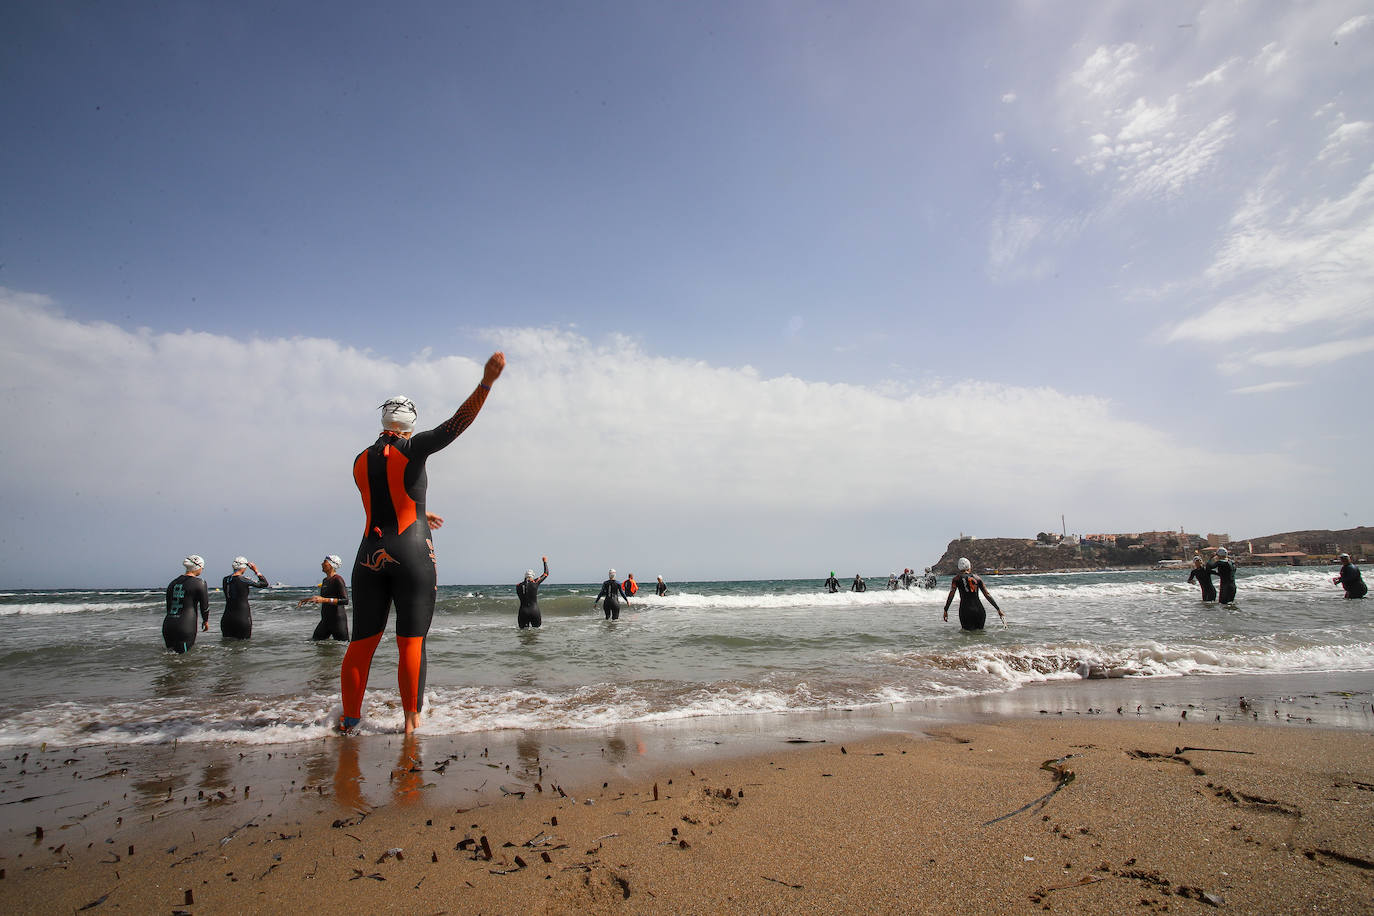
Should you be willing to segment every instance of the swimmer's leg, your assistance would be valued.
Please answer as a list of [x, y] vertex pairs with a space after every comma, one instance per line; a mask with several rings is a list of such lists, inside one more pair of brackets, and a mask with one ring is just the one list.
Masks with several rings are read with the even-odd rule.
[[382, 636], [380, 631], [369, 637], [350, 642], [343, 661], [341, 671], [341, 691], [343, 702], [343, 714], [341, 725], [345, 731], [357, 724], [361, 717], [361, 707], [369, 676], [371, 661]]
[[410, 735], [418, 724], [426, 681], [427, 661], [425, 637], [409, 637], [397, 636], [397, 642], [399, 654], [398, 682], [405, 718], [405, 734]]

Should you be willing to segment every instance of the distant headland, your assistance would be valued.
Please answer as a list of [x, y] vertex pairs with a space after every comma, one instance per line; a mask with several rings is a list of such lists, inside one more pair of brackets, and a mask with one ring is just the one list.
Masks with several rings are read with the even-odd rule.
[[983, 573], [1044, 572], [1187, 565], [1195, 553], [1208, 558], [1220, 547], [1225, 547], [1239, 565], [1331, 565], [1343, 551], [1360, 561], [1374, 554], [1374, 528], [1364, 526], [1340, 530], [1304, 530], [1239, 539], [1223, 534], [1198, 535], [1181, 531], [1157, 531], [1132, 533], [1073, 535], [1040, 532], [1033, 538], [979, 538], [963, 535], [951, 541], [932, 571], [940, 575], [954, 575], [959, 557], [969, 558], [974, 570]]

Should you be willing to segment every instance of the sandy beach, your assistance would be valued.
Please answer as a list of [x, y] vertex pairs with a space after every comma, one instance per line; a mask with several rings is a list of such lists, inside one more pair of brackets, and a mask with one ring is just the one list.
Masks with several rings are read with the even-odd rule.
[[[1012, 709], [945, 703], [944, 716], [845, 723], [840, 716], [733, 733], [688, 729], [600, 735], [521, 735], [501, 745], [454, 737], [338, 739], [297, 746], [210, 753], [203, 747], [36, 749], [4, 759], [2, 888], [10, 912], [367, 912], [462, 913], [1120, 912], [1359, 913], [1374, 909], [1374, 722], [1368, 698], [1341, 689], [1208, 701], [1200, 694], [1239, 685], [1204, 683], [1151, 685], [1105, 682], [1020, 691]], [[1122, 711], [1093, 704], [1142, 688], [1173, 690], [1174, 700]], [[21, 782], [34, 797], [13, 797]]]

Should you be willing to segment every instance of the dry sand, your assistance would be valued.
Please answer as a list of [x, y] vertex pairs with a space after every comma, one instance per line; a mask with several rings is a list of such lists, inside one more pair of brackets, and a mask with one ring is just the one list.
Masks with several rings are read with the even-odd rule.
[[[1374, 913], [1374, 737], [1368, 729], [1324, 730], [1311, 725], [1260, 725], [1192, 718], [1133, 720], [1127, 715], [1075, 715], [934, 724], [919, 730], [801, 746], [770, 737], [746, 756], [625, 766], [623, 746], [570, 753], [544, 743], [487, 755], [438, 739], [334, 739], [309, 752], [252, 750], [241, 767], [226, 759], [202, 762], [203, 748], [160, 749], [151, 760], [127, 749], [37, 752], [3, 761], [8, 776], [22, 768], [88, 791], [71, 793], [45, 814], [52, 826], [11, 823], [40, 809], [5, 796], [4, 910], [14, 913], [843, 913], [1204, 913]], [[140, 761], [138, 783], [119, 773], [120, 755]]]

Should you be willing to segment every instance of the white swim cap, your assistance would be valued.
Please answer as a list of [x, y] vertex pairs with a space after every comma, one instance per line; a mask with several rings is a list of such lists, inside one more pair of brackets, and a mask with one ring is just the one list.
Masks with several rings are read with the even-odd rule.
[[959, 558], [957, 564], [959, 571], [969, 571], [971, 568], [971, 562], [966, 558]]
[[340, 557], [336, 555], [328, 555], [324, 558], [324, 562], [328, 563], [336, 571], [341, 568], [342, 561]]
[[534, 571], [531, 569], [527, 569], [525, 573], [525, 580], [533, 580], [534, 576]]
[[183, 561], [184, 567], [189, 571], [195, 569], [203, 569], [205, 562], [201, 556], [192, 554], [187, 556]]
[[233, 559], [231, 563], [231, 568], [236, 571], [247, 568], [248, 564], [248, 560], [242, 556], [238, 556]]
[[382, 425], [385, 430], [397, 432], [412, 432], [417, 418], [417, 411], [413, 402], [407, 396], [399, 395], [386, 400], [380, 407], [382, 411]]
[[1344, 559], [1349, 560], [1351, 555], [1347, 553], [1341, 553], [1339, 556], [1340, 559]]
[[1228, 555], [1228, 550], [1224, 547], [1220, 547], [1217, 551], [1218, 555], [1223, 557]]
[[613, 569], [608, 569], [608, 578], [615, 578], [617, 572]]

